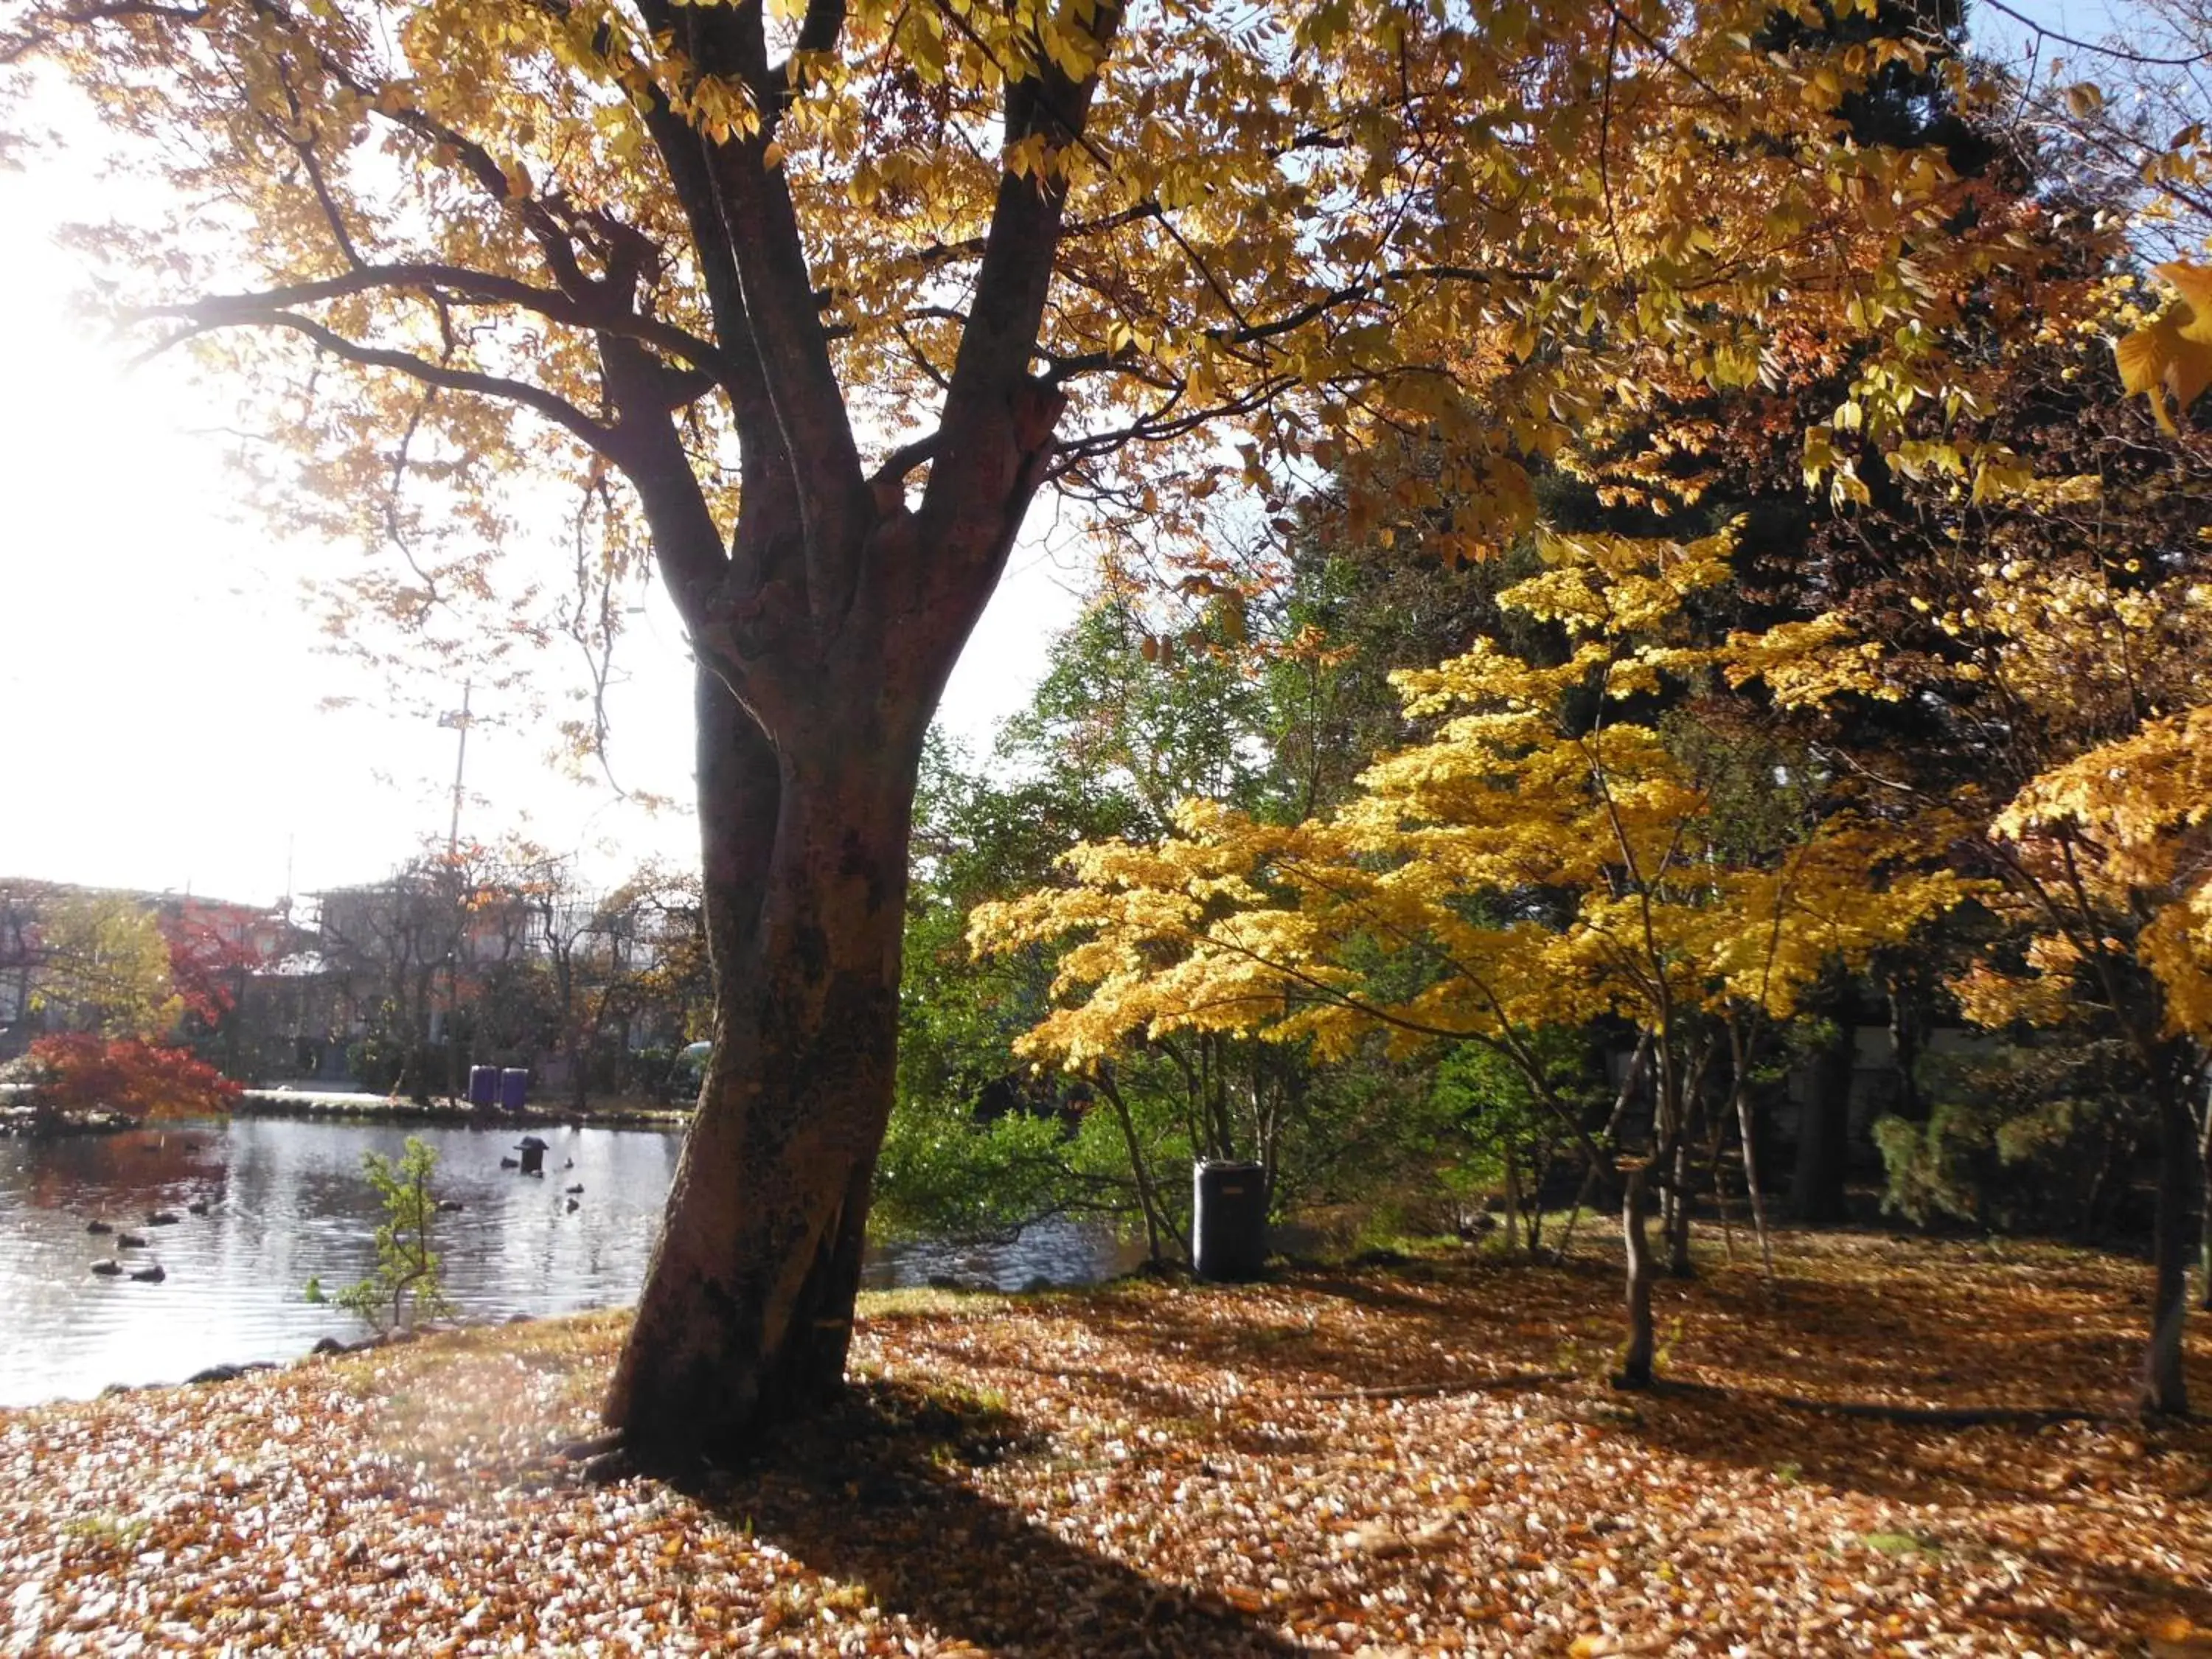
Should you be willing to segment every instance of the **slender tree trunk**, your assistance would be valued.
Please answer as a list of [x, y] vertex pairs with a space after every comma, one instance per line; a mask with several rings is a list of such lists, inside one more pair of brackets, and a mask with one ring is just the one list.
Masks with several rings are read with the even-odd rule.
[[808, 753], [776, 752], [723, 685], [702, 671], [699, 682], [700, 784], [708, 931], [717, 984], [715, 1046], [670, 1198], [663, 1232], [605, 1411], [633, 1455], [650, 1459], [740, 1447], [766, 1425], [817, 1407], [842, 1387], [875, 1159], [891, 1105], [908, 831], [920, 734], [879, 729], [823, 732]]
[[1666, 1273], [1673, 1279], [1690, 1279], [1696, 1275], [1691, 1252], [1691, 1194], [1693, 1184], [1692, 1137], [1686, 1133], [1680, 1137], [1673, 1152], [1662, 1194], [1662, 1235], [1667, 1249]]
[[1652, 1310], [1654, 1266], [1646, 1226], [1649, 1168], [1638, 1167], [1626, 1172], [1623, 1188], [1622, 1218], [1626, 1260], [1626, 1298], [1627, 1335], [1614, 1385], [1624, 1389], [1650, 1389], [1654, 1378], [1655, 1345]]
[[[1613, 1105], [1598, 1135], [1600, 1145], [1609, 1147], [1619, 1132], [1651, 1054], [1654, 1032], [1648, 1025], [1639, 1030], [1638, 1043], [1631, 1056]], [[1583, 1180], [1553, 1254], [1555, 1261], [1565, 1261], [1583, 1210], [1592, 1203], [1604, 1170], [1594, 1162], [1585, 1168]]]
[[1737, 1026], [1730, 1025], [1732, 1052], [1732, 1085], [1747, 1204], [1761, 1257], [1763, 1278], [1771, 1288], [1774, 1279], [1773, 1257], [1765, 1212], [1757, 1146], [1758, 1113], [1751, 1075], [1752, 1054], [1750, 1045], [1756, 1036], [1747, 1039]]
[[2199, 1308], [2212, 1312], [2212, 1099], [2199, 1101], [2200, 1126], [2198, 1140], [2199, 1183]]
[[[2117, 1183], [2124, 1187], [2131, 1161], [2132, 1140], [2118, 1131], [2109, 1119], [2100, 1130], [2094, 1169], [2084, 1194], [2075, 1231], [2076, 1239], [2086, 1243], [2096, 1237], [2110, 1192]], [[2129, 1143], [2130, 1158], [2123, 1158], [2118, 1149], [2123, 1141]]]
[[1772, 1250], [1759, 1170], [1756, 1147], [1756, 1115], [1750, 1089], [1739, 1087], [1737, 1103], [1740, 1124], [1739, 1135], [1748, 1210], [1761, 1256], [1763, 1276], [1771, 1285], [1774, 1277]]
[[1504, 1176], [1506, 1190], [1506, 1235], [1504, 1243], [1507, 1256], [1510, 1259], [1518, 1254], [1518, 1224], [1521, 1211], [1521, 1195], [1514, 1148], [1510, 1134], [1504, 1139]]
[[1174, 1228], [1159, 1204], [1130, 1110], [1109, 1067], [1101, 1071], [1097, 1085], [1107, 1099], [1122, 1134], [1147, 1230], [1148, 1260], [1154, 1264], [1163, 1264], [1168, 1260], [1162, 1248], [1163, 1237], [1173, 1238], [1182, 1250], [1184, 1261], [1191, 1259], [1188, 1244]]
[[1532, 1265], [1538, 1260], [1544, 1223], [1543, 1195], [1548, 1187], [1557, 1160], [1547, 1152], [1543, 1161], [1534, 1172], [1528, 1183], [1529, 1201], [1526, 1216], [1525, 1246], [1528, 1258]]
[[1893, 1108], [1897, 1115], [1916, 1123], [1926, 1121], [1928, 1109], [1918, 1086], [1917, 1070], [1925, 1024], [1923, 1006], [1928, 994], [1917, 969], [1899, 969], [1888, 975], [1884, 985], [1888, 1004], [1888, 1021], [1895, 1085]]
[[2149, 1333], [2145, 1352], [2139, 1403], [2146, 1413], [2183, 1414], [2188, 1411], [2182, 1340], [2188, 1307], [2187, 1273], [2191, 1249], [2191, 1210], [2200, 1162], [2194, 1115], [2179, 1098], [2172, 1079], [2160, 1079], [2159, 1170], [2154, 1241], [2154, 1276]]

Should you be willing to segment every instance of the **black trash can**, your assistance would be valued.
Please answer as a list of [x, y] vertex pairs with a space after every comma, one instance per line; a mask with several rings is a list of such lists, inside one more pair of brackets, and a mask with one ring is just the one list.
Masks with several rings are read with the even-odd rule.
[[1198, 1162], [1194, 1168], [1193, 1242], [1195, 1273], [1201, 1279], [1219, 1281], [1245, 1280], [1258, 1278], [1264, 1268], [1268, 1196], [1262, 1166], [1254, 1162], [1216, 1160]]
[[516, 1146], [520, 1156], [520, 1173], [526, 1176], [542, 1176], [544, 1154], [549, 1148], [549, 1143], [536, 1136], [526, 1136]]

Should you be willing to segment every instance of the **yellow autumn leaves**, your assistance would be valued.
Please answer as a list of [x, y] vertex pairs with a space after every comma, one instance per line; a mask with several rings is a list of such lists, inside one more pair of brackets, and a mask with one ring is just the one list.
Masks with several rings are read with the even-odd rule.
[[2114, 349], [2123, 385], [2128, 393], [2145, 395], [2162, 429], [2178, 434], [2175, 411], [2185, 413], [2212, 382], [2212, 268], [2173, 261], [2156, 266], [2157, 273], [2179, 296], [2156, 318], [2119, 338]]
[[[1655, 718], [1623, 717], [1620, 704], [1668, 678], [1768, 682], [1784, 702], [1881, 689], [1877, 654], [1832, 622], [1788, 624], [1698, 650], [1669, 642], [1685, 602], [1727, 580], [1730, 535], [1686, 544], [1622, 537], [1546, 538], [1546, 569], [1500, 595], [1506, 611], [1565, 621], [1577, 641], [1563, 664], [1534, 662], [1488, 641], [1440, 667], [1395, 676], [1410, 716], [1438, 720], [1432, 736], [1370, 767], [1359, 795], [1332, 815], [1284, 827], [1209, 802], [1184, 803], [1171, 836], [1152, 846], [1111, 842], [1079, 847], [1066, 860], [1068, 882], [976, 911], [970, 936], [981, 951], [1064, 944], [1056, 989], [1061, 1004], [1024, 1039], [1031, 1056], [1081, 1068], [1132, 1038], [1193, 1029], [1251, 1033], [1339, 1055], [1376, 1030], [1402, 1049], [1439, 1039], [1510, 1042], [1520, 1032], [1613, 1014], [1654, 1025], [1700, 1011], [1784, 1017], [1828, 961], [1860, 961], [1959, 900], [1965, 885], [1927, 860], [1915, 832], [1848, 811], [1770, 811], [1766, 834], [1750, 834], [1712, 757], [1757, 741], [1712, 727], [1690, 741]], [[1776, 799], [1806, 792], [1813, 781], [1763, 760]]]

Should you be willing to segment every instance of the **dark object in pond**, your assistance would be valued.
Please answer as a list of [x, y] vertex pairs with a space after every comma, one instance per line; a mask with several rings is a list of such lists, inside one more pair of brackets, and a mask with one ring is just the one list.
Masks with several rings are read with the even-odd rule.
[[119, 1276], [123, 1271], [120, 1263], [111, 1258], [94, 1261], [91, 1265], [90, 1270], [94, 1274], [104, 1277]]
[[538, 1136], [528, 1135], [517, 1143], [516, 1150], [520, 1153], [520, 1171], [526, 1175], [542, 1175], [544, 1155], [550, 1145]]
[[210, 1213], [210, 1205], [205, 1200], [195, 1200], [187, 1205], [187, 1212], [195, 1216], [204, 1217]]
[[572, 1213], [577, 1212], [580, 1207], [580, 1200], [571, 1198], [567, 1200], [566, 1206], [566, 1211]]
[[157, 1261], [130, 1272], [129, 1278], [136, 1282], [161, 1284], [166, 1278], [166, 1271]]
[[441, 1212], [457, 1213], [463, 1212], [465, 1207], [462, 1200], [448, 1199], [437, 1201], [435, 1208]]
[[151, 1226], [163, 1226], [177, 1224], [180, 1218], [173, 1211], [157, 1210], [149, 1212], [145, 1218], [145, 1224]]
[[520, 1168], [520, 1160], [514, 1158], [503, 1156], [500, 1160], [500, 1167], [503, 1170], [514, 1170]]
[[585, 1189], [584, 1185], [580, 1182], [567, 1187], [565, 1190], [568, 1194], [578, 1194], [583, 1193]]
[[88, 1224], [86, 1231], [88, 1235], [111, 1235], [114, 1230], [112, 1224], [104, 1220], [96, 1218]]
[[148, 1242], [144, 1237], [132, 1232], [125, 1231], [117, 1235], [116, 1242], [118, 1248], [128, 1249], [143, 1249], [147, 1247]]

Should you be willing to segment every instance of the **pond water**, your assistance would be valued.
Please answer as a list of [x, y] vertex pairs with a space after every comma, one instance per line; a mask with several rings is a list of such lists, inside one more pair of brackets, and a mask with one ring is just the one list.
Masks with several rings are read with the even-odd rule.
[[[311, 1277], [332, 1292], [367, 1273], [380, 1209], [360, 1173], [363, 1151], [396, 1156], [411, 1132], [440, 1153], [434, 1191], [464, 1207], [435, 1218], [448, 1295], [467, 1320], [549, 1315], [632, 1301], [641, 1285], [680, 1146], [678, 1136], [649, 1129], [538, 1130], [551, 1145], [542, 1181], [498, 1167], [517, 1135], [511, 1128], [244, 1118], [45, 1141], [0, 1139], [0, 1304], [8, 1322], [0, 1349], [0, 1407], [94, 1395], [108, 1384], [179, 1381], [213, 1364], [293, 1359], [325, 1334], [352, 1340], [362, 1329], [344, 1310], [307, 1298]], [[1128, 1249], [1097, 1227], [1060, 1222], [1031, 1229], [1012, 1246], [904, 1245], [872, 1253], [866, 1282], [889, 1288], [945, 1277], [1003, 1289], [1094, 1281], [1132, 1264]], [[128, 1267], [158, 1261], [167, 1275], [159, 1285], [93, 1275], [90, 1263], [112, 1255]], [[126, 1250], [85, 1229], [97, 1217], [144, 1237], [149, 1248]], [[158, 1209], [175, 1212], [177, 1224], [149, 1228], [143, 1219]], [[572, 1211], [565, 1188], [582, 1185]]]

